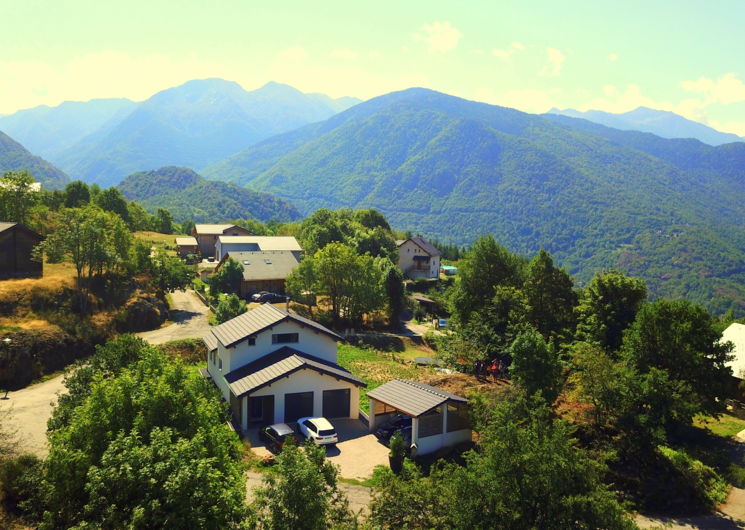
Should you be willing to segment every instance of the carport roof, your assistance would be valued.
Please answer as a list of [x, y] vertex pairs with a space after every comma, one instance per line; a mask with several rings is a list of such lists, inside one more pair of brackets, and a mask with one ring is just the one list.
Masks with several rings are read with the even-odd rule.
[[388, 405], [406, 414], [417, 417], [448, 401], [467, 403], [467, 399], [425, 384], [401, 379], [394, 379], [368, 392], [368, 397]]
[[349, 382], [358, 386], [367, 386], [364, 382], [339, 365], [321, 359], [289, 347], [284, 347], [278, 350], [227, 374], [225, 378], [229, 385], [231, 392], [237, 397], [253, 392], [301, 369], [310, 369]]

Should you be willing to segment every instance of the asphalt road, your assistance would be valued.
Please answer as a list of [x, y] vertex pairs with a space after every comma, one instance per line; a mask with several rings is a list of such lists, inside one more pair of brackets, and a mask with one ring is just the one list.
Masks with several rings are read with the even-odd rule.
[[186, 291], [173, 291], [171, 295], [175, 308], [171, 310], [171, 319], [175, 323], [156, 330], [138, 333], [137, 335], [151, 344], [162, 344], [174, 340], [192, 338], [201, 338], [207, 334], [210, 328], [207, 315], [208, 309], [192, 290]]

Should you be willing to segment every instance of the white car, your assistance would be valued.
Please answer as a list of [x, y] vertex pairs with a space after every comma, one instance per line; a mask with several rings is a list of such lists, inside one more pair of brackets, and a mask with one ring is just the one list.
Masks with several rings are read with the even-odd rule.
[[300, 433], [318, 445], [336, 444], [339, 440], [335, 429], [331, 423], [324, 417], [305, 417], [298, 419], [298, 426]]

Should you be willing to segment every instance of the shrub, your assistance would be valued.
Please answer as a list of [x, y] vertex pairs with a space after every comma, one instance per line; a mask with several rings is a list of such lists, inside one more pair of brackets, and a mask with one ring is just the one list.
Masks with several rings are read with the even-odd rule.
[[156, 329], [167, 319], [169, 314], [167, 305], [161, 300], [153, 295], [138, 293], [127, 301], [125, 305], [117, 314], [115, 318], [117, 330], [121, 332], [136, 332]]
[[179, 359], [188, 363], [198, 363], [204, 361], [207, 356], [206, 346], [201, 339], [183, 339], [168, 342], [157, 347], [169, 357], [173, 359]]
[[691, 457], [683, 449], [675, 449], [665, 446], [658, 446], [658, 452], [669, 464], [672, 469], [678, 476], [672, 482], [688, 490], [692, 502], [696, 502], [706, 507], [711, 508], [724, 501], [727, 495], [728, 488], [726, 482], [714, 469]]
[[9, 510], [19, 512], [31, 517], [35, 517], [35, 508], [38, 504], [42, 474], [42, 461], [34, 455], [26, 454], [18, 456], [11, 457], [0, 462], [0, 495], [4, 504]]

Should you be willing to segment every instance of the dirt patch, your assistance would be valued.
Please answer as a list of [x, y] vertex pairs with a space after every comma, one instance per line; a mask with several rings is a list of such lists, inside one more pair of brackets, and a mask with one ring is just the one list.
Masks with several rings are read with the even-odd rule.
[[471, 374], [458, 373], [454, 374], [444, 374], [422, 379], [421, 382], [460, 396], [466, 396], [472, 392], [490, 392], [502, 390], [511, 387], [512, 383], [508, 380], [504, 379], [498, 379], [495, 381], [490, 377], [477, 377]]

